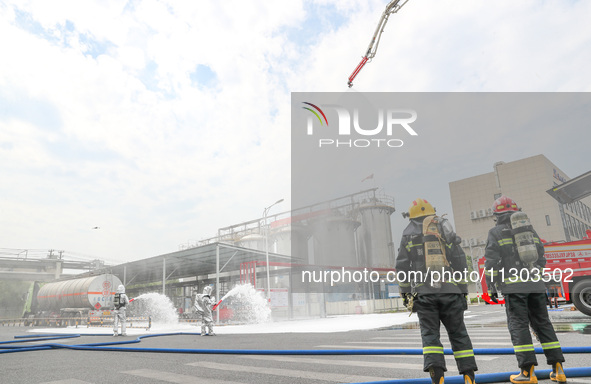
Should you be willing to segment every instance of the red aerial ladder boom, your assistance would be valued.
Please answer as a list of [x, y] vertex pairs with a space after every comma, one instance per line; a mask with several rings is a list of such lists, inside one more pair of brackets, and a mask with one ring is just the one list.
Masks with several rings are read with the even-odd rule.
[[348, 79], [348, 86], [353, 87], [353, 81], [357, 75], [368, 61], [369, 61], [375, 57], [382, 33], [383, 33], [384, 29], [390, 15], [399, 11], [409, 0], [391, 0], [386, 7], [382, 14], [375, 32], [368, 47], [365, 55]]

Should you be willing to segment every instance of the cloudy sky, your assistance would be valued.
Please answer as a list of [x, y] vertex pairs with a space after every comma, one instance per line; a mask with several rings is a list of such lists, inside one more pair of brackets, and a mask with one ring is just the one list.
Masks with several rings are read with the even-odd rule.
[[[411, 0], [398, 14], [391, 16], [375, 59], [364, 68], [350, 91], [345, 83], [364, 53], [387, 1], [374, 0], [316, 1], [20, 1], [0, 0], [0, 249], [57, 249], [76, 257], [99, 258], [118, 263], [175, 251], [181, 245], [216, 235], [218, 228], [260, 217], [264, 208], [282, 197], [286, 201], [273, 208], [276, 212], [290, 209], [290, 92], [591, 92], [591, 52], [590, 1], [538, 1]], [[589, 160], [579, 139], [574, 149], [561, 143], [560, 131], [551, 136], [537, 135], [526, 153], [505, 152], [499, 147], [481, 159], [472, 159], [456, 179], [492, 171], [492, 159], [508, 161], [542, 152], [572, 178], [589, 170]], [[399, 211], [406, 210], [406, 191], [385, 191], [403, 197]], [[462, 135], [467, 144], [480, 142], [477, 134]], [[373, 182], [378, 188], [386, 175], [377, 175]]]

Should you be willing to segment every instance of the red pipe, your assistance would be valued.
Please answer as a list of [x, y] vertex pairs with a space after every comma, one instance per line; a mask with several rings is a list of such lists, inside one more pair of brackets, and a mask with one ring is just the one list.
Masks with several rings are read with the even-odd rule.
[[364, 56], [361, 61], [350, 76], [348, 80], [348, 86], [351, 87], [353, 86], [353, 83], [352, 83], [354, 79], [363, 67], [367, 62], [368, 61], [368, 57], [366, 56]]

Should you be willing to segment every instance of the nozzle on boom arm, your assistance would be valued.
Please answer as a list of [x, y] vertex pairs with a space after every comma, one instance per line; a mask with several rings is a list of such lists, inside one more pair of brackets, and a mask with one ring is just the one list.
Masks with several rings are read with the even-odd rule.
[[399, 11], [409, 0], [391, 0], [382, 14], [375, 32], [368, 47], [365, 55], [348, 79], [348, 86], [349, 88], [353, 86], [353, 81], [357, 75], [368, 61], [369, 61], [375, 57], [382, 33], [383, 33], [384, 29], [390, 15]]

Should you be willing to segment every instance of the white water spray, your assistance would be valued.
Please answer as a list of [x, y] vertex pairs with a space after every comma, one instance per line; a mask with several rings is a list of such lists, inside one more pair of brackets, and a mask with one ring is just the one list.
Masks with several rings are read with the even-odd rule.
[[[261, 292], [257, 291], [251, 284], [245, 284], [241, 285], [237, 285], [222, 297], [222, 305], [231, 310], [232, 314], [230, 319], [230, 323], [249, 324], [262, 323], [270, 321], [271, 311], [267, 301], [263, 296]], [[164, 295], [155, 292], [143, 294], [135, 298], [132, 305], [133, 316], [151, 316], [153, 325], [166, 326], [179, 326], [179, 320], [178, 313], [171, 300]]]
[[179, 321], [178, 314], [171, 300], [164, 295], [153, 292], [149, 293], [143, 294], [135, 298], [133, 306], [138, 308], [133, 308], [134, 315], [141, 316], [151, 316], [153, 323], [170, 325], [171, 324], [178, 324]]
[[262, 323], [270, 320], [271, 310], [267, 301], [260, 292], [255, 289], [251, 284], [237, 285], [228, 292], [222, 299], [222, 304], [232, 311], [231, 322], [252, 324], [253, 323]]

